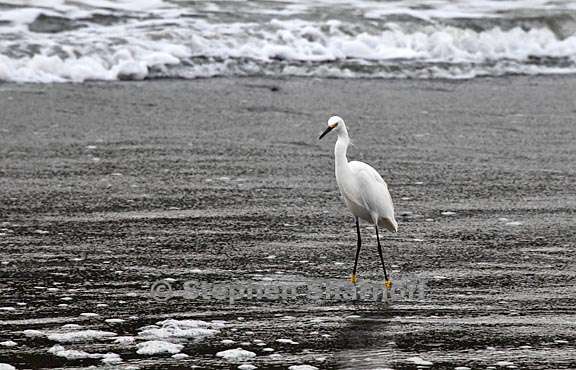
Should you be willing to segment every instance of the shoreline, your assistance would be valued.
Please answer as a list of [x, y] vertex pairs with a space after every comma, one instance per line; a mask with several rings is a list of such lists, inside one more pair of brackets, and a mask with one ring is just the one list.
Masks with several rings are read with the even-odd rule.
[[522, 73], [498, 75], [490, 75], [458, 78], [438, 77], [423, 78], [407, 77], [371, 77], [367, 76], [355, 77], [333, 77], [277, 75], [257, 75], [235, 76], [217, 75], [209, 77], [200, 77], [188, 78], [164, 76], [149, 77], [141, 80], [87, 80], [80, 82], [69, 81], [59, 82], [24, 82], [0, 80], [0, 86], [4, 85], [29, 86], [58, 86], [62, 85], [81, 86], [115, 84], [133, 84], [167, 82], [194, 82], [216, 80], [251, 80], [274, 81], [290, 81], [294, 82], [299, 81], [313, 80], [318, 81], [354, 81], [359, 82], [363, 81], [368, 82], [417, 82], [460, 83], [475, 82], [489, 80], [504, 80], [541, 79], [571, 79], [576, 78], [576, 72], [558, 72], [560, 73], [538, 74], [522, 74]]

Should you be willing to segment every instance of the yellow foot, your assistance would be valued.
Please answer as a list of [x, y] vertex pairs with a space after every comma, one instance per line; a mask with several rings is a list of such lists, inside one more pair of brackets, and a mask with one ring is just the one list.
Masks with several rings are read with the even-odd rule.
[[391, 289], [393, 285], [392, 280], [386, 280], [384, 284], [387, 289]]
[[351, 283], [355, 285], [356, 284], [357, 284], [358, 279], [356, 274], [352, 274], [349, 280]]

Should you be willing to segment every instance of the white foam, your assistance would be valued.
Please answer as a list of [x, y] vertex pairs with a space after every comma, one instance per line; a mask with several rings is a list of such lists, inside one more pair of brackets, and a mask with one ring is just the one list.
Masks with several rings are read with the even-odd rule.
[[189, 357], [189, 355], [182, 353], [178, 353], [171, 356], [171, 357], [175, 359], [184, 359]]
[[67, 343], [86, 342], [108, 338], [117, 336], [117, 334], [113, 332], [104, 331], [96, 330], [78, 330], [80, 331], [60, 332], [51, 332], [46, 335], [48, 339], [54, 341], [62, 343]]
[[257, 367], [251, 364], [241, 364], [243, 365], [239, 365], [238, 368], [240, 370], [252, 370], [257, 369]]
[[148, 341], [137, 344], [137, 353], [143, 355], [153, 355], [157, 354], [166, 353], [175, 354], [180, 352], [184, 346], [180, 344], [157, 340], [151, 340], [153, 341]]
[[433, 364], [432, 362], [425, 360], [420, 357], [410, 357], [405, 360], [413, 363], [413, 364], [421, 366], [432, 366]]
[[217, 321], [211, 322], [207, 322], [200, 320], [174, 320], [170, 319], [156, 323], [162, 327], [154, 326], [150, 326], [141, 328], [138, 337], [146, 339], [158, 339], [183, 338], [201, 338], [214, 335], [219, 333], [219, 329], [225, 326], [224, 322]]
[[78, 324], [74, 324], [70, 323], [71, 324], [65, 324], [60, 327], [63, 329], [74, 329], [74, 330], [78, 329], [82, 329], [83, 327], [83, 326]]
[[254, 357], [256, 357], [256, 353], [245, 350], [241, 348], [232, 349], [218, 352], [216, 355], [217, 357], [221, 357], [229, 361], [236, 362], [246, 361]]
[[288, 368], [290, 370], [318, 370], [318, 368], [314, 366], [310, 365], [293, 365]]
[[43, 331], [31, 329], [28, 329], [23, 331], [23, 334], [28, 337], [32, 338], [39, 337], [44, 337], [45, 335], [45, 333]]
[[294, 341], [291, 339], [286, 339], [282, 338], [280, 339], [276, 339], [276, 342], [284, 344], [289, 344], [296, 345], [300, 343]]
[[0, 363], [0, 370], [16, 370], [16, 367], [13, 366], [9, 364], [4, 363]]
[[92, 318], [99, 317], [100, 315], [96, 313], [80, 313], [80, 316]]
[[0, 346], [8, 347], [12, 347], [17, 346], [17, 343], [13, 341], [10, 340], [6, 341], [0, 342]]
[[117, 354], [113, 353], [108, 353], [102, 358], [101, 362], [109, 365], [118, 364], [122, 362], [122, 358]]
[[92, 358], [96, 359], [99, 358], [107, 360], [107, 362], [116, 363], [121, 361], [119, 355], [114, 353], [89, 353], [84, 351], [78, 350], [69, 350], [65, 349], [62, 345], [55, 345], [49, 349], [48, 348], [48, 352], [56, 356], [65, 358], [69, 360], [85, 359]]
[[110, 319], [106, 319], [105, 321], [106, 323], [117, 324], [125, 322], [127, 320], [116, 318], [112, 318]]
[[134, 343], [135, 341], [135, 337], [131, 336], [118, 336], [120, 337], [115, 337], [113, 342], [117, 344], [124, 345], [130, 345]]
[[[363, 17], [354, 20], [334, 19], [318, 21], [299, 19], [295, 17], [258, 22], [258, 18], [241, 23], [234, 23], [216, 16], [199, 16], [200, 10], [189, 4], [183, 6], [158, 0], [137, 0], [113, 1], [80, 0], [73, 2], [32, 0], [25, 2], [27, 6], [4, 10], [0, 15], [0, 32], [0, 41], [0, 80], [23, 82], [81, 82], [89, 80], [139, 80], [156, 76], [191, 78], [231, 75], [280, 75], [355, 78], [368, 77], [393, 78], [466, 78], [513, 73], [576, 73], [576, 34], [559, 36], [542, 21], [542, 26], [527, 27], [522, 23], [509, 29], [453, 26], [445, 19], [502, 18], [504, 13], [517, 9], [541, 10], [543, 18], [555, 10], [576, 9], [576, 4], [558, 0], [557, 5], [508, 1], [481, 1], [474, 6], [463, 2], [437, 1], [425, 9], [407, 9], [403, 2], [373, 2], [362, 4]], [[28, 28], [40, 15], [64, 18], [72, 22], [81, 22], [82, 27], [54, 33], [34, 32]], [[290, 4], [291, 9], [266, 9], [265, 2], [245, 10], [241, 3], [236, 2], [237, 12], [244, 10], [245, 14], [296, 14], [314, 10], [307, 4]], [[120, 21], [105, 25], [82, 21], [96, 15], [111, 15], [119, 17]], [[421, 21], [404, 26], [401, 21], [374, 22], [372, 18], [380, 20], [391, 15], [409, 16]], [[560, 58], [555, 64], [533, 63], [540, 58]], [[339, 4], [330, 6], [338, 10]]]

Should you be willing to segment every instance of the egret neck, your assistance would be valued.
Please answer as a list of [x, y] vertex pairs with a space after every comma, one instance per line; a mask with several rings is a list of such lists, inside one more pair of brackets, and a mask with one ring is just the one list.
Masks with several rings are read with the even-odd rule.
[[348, 165], [348, 161], [346, 155], [348, 146], [350, 142], [348, 132], [346, 126], [342, 123], [337, 129], [338, 138], [336, 142], [334, 151], [335, 153], [335, 167], [336, 175], [337, 179], [349, 171]]

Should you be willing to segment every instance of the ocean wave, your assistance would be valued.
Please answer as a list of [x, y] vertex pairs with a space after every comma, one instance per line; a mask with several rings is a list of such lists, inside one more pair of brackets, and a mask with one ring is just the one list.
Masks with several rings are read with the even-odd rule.
[[[217, 3], [202, 4], [202, 8], [186, 7], [157, 0], [137, 1], [133, 0], [111, 1], [82, 0], [81, 6], [72, 6], [61, 0], [51, 0], [46, 7], [19, 7], [0, 2], [0, 80], [19, 82], [81, 82], [89, 80], [139, 80], [153, 78], [201, 78], [217, 76], [308, 76], [342, 78], [466, 78], [520, 74], [574, 73], [576, 69], [576, 20], [569, 12], [537, 14], [530, 17], [504, 18], [500, 12], [492, 12], [490, 17], [474, 9], [451, 9], [452, 18], [434, 15], [442, 9], [407, 10], [397, 6], [373, 9], [361, 6], [357, 18], [316, 20], [308, 19], [315, 13], [298, 2], [277, 11], [290, 15], [280, 16], [271, 9], [255, 17], [252, 10], [233, 17]], [[487, 18], [479, 24], [479, 16]], [[471, 18], [461, 19], [466, 14]]]

